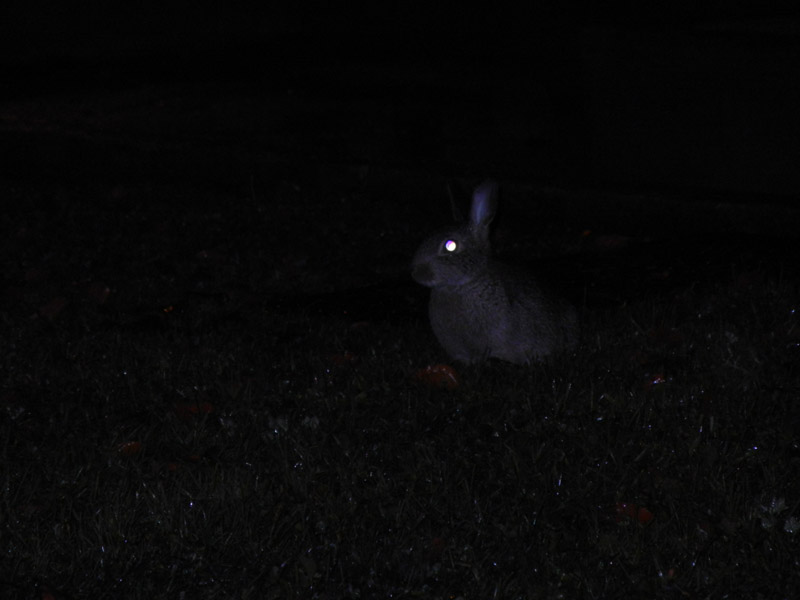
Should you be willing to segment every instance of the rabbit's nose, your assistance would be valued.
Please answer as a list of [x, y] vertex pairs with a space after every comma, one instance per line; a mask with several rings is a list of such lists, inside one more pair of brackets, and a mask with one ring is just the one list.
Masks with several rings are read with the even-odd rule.
[[428, 264], [419, 264], [413, 266], [411, 274], [413, 279], [419, 283], [423, 285], [429, 286], [432, 282], [433, 278], [433, 273]]

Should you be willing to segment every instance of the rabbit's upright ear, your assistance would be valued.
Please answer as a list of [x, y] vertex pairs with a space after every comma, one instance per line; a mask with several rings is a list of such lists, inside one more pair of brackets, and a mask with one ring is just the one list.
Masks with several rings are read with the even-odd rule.
[[498, 188], [497, 183], [491, 180], [487, 180], [475, 189], [473, 195], [470, 213], [470, 223], [478, 234], [484, 239], [488, 239], [489, 226], [495, 215], [497, 207], [497, 192]]

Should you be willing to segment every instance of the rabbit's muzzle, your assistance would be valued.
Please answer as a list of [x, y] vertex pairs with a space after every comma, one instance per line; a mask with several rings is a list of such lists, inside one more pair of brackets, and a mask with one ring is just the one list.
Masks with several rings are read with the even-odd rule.
[[418, 264], [413, 266], [411, 275], [414, 280], [423, 285], [430, 287], [433, 285], [434, 275], [432, 270], [428, 264], [422, 263], [424, 264]]

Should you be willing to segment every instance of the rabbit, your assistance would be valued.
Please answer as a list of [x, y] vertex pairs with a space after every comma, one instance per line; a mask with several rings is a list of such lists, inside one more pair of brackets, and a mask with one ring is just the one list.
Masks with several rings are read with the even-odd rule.
[[525, 271], [498, 261], [492, 257], [489, 235], [489, 227], [496, 213], [498, 185], [489, 179], [474, 190], [468, 222], [447, 227], [427, 238], [418, 248], [412, 262], [412, 277], [419, 283], [430, 288], [429, 319], [436, 337], [452, 360], [470, 364], [494, 358], [517, 364], [528, 364], [554, 354], [576, 348], [579, 330], [577, 311], [570, 303], [546, 290]]

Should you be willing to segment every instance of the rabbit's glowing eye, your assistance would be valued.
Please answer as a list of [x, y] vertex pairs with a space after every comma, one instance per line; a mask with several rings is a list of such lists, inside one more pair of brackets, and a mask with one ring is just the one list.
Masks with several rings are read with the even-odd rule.
[[458, 245], [456, 241], [451, 239], [449, 239], [444, 242], [443, 247], [447, 252], [452, 253], [456, 251], [458, 247]]

